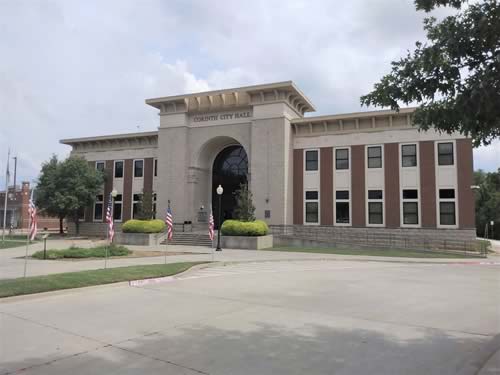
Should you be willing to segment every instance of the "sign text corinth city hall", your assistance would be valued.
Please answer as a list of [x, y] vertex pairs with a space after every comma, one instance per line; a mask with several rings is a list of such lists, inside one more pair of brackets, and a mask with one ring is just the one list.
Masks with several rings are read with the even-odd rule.
[[251, 116], [251, 112], [249, 111], [246, 111], [242, 112], [225, 113], [219, 114], [199, 115], [193, 117], [193, 122], [215, 121], [222, 120], [229, 120], [245, 118], [250, 118]]

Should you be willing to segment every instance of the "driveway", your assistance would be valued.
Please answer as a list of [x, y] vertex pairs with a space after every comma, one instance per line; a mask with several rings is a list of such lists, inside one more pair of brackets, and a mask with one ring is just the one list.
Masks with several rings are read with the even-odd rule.
[[292, 260], [273, 262], [249, 262], [240, 264], [220, 265], [190, 271], [167, 283], [142, 287], [130, 287], [125, 284], [88, 288], [0, 301], [0, 374], [10, 374], [23, 369], [23, 374], [286, 374], [474, 374], [491, 358], [500, 343], [494, 337], [500, 333], [500, 307], [499, 302], [500, 266], [475, 264], [433, 264], [320, 260]]

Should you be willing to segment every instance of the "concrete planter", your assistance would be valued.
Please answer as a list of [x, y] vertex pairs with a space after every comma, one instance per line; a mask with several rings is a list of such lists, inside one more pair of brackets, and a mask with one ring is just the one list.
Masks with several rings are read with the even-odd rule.
[[251, 237], [252, 236], [227, 236], [221, 235], [221, 244], [222, 248], [237, 249], [245, 249], [254, 250], [265, 249], [273, 247], [273, 236], [271, 235]]
[[158, 233], [132, 233], [116, 232], [113, 242], [117, 244], [130, 245], [138, 245], [149, 246], [158, 245], [159, 241]]

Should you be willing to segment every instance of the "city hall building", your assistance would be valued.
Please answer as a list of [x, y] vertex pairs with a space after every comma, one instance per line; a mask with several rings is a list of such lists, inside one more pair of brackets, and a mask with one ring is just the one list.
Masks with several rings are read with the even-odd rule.
[[215, 191], [218, 184], [223, 186], [222, 209], [224, 219], [233, 217], [235, 191], [241, 183], [247, 183], [253, 195], [256, 217], [269, 223], [275, 232], [326, 238], [349, 237], [353, 239], [389, 235], [416, 241], [422, 238], [472, 241], [475, 237], [472, 183], [473, 165], [471, 140], [459, 134], [441, 134], [435, 131], [424, 132], [413, 126], [411, 107], [396, 112], [387, 110], [322, 116], [304, 116], [315, 111], [314, 104], [291, 82], [284, 82], [150, 99], [145, 102], [159, 111], [159, 126], [157, 131], [61, 140], [72, 148], [72, 154], [84, 157], [95, 168], [105, 171], [109, 177], [94, 204], [85, 211], [82, 230], [91, 233], [104, 233], [104, 213], [110, 191], [115, 188], [118, 192], [114, 205], [115, 220], [123, 222], [133, 217], [142, 193], [149, 192], [153, 194], [157, 217], [163, 218], [169, 201], [176, 223], [191, 223], [192, 230], [205, 230], [210, 207], [217, 213], [218, 199]]

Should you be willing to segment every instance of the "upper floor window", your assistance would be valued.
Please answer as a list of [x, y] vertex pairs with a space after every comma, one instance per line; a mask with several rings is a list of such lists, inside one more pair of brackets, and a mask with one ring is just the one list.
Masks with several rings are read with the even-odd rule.
[[100, 161], [96, 162], [95, 166], [96, 170], [101, 171], [99, 172], [104, 172], [105, 167], [105, 163], [103, 161]]
[[438, 143], [438, 165], [453, 165], [454, 163], [454, 158], [453, 143], [451, 142], [448, 142], [444, 143]]
[[95, 199], [94, 204], [94, 221], [101, 221], [103, 218], [104, 197], [104, 195], [102, 194], [98, 194]]
[[349, 169], [349, 149], [345, 148], [347, 149], [336, 149], [335, 154], [336, 152], [336, 169], [338, 170], [342, 170]]
[[157, 177], [158, 161], [158, 159], [154, 159], [154, 177]]
[[135, 160], [134, 163], [134, 177], [138, 178], [143, 177], [143, 173], [144, 161], [142, 160]]
[[305, 155], [306, 171], [317, 171], [318, 169], [318, 151], [316, 150], [310, 150], [305, 152]]
[[123, 178], [123, 166], [124, 162], [122, 161], [115, 161], [114, 166], [114, 177], [117, 178]]
[[381, 168], [382, 166], [382, 147], [380, 146], [372, 146], [367, 148], [368, 160], [368, 168]]
[[417, 156], [416, 147], [415, 143], [410, 145], [402, 145], [401, 151], [402, 157], [402, 167], [413, 167], [417, 166]]

